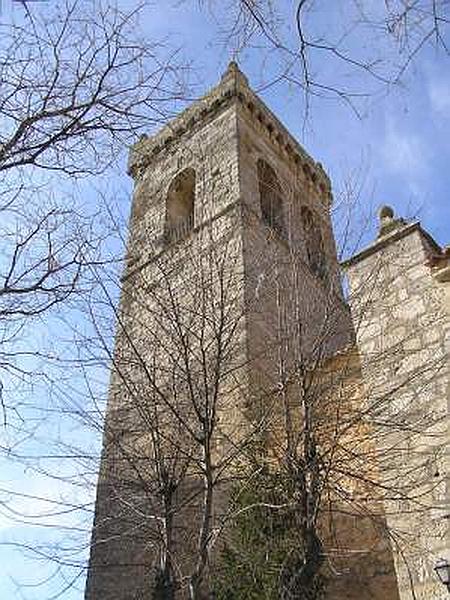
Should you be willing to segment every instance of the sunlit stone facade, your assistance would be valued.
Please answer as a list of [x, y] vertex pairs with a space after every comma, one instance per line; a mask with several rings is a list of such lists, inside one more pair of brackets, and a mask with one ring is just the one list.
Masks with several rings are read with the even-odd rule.
[[[371, 401], [374, 394], [392, 393], [394, 402], [411, 408], [411, 414], [433, 407], [437, 418], [399, 450], [399, 461], [410, 460], [411, 452], [432, 457], [426, 462], [435, 483], [433, 506], [410, 515], [408, 511], [387, 517], [388, 526], [431, 531], [410, 555], [419, 599], [437, 598], [430, 568], [434, 557], [449, 550], [445, 534], [446, 463], [443, 447], [449, 370], [443, 367], [435, 378], [418, 376], [424, 392], [415, 400], [416, 378], [399, 394], [388, 391], [398, 378], [448, 353], [448, 260], [418, 225], [405, 225], [384, 214], [384, 233], [375, 244], [346, 263], [352, 290], [353, 325], [349, 307], [343, 294], [330, 213], [332, 198], [330, 182], [321, 165], [313, 160], [248, 86], [247, 79], [232, 62], [219, 84], [152, 137], [142, 137], [131, 150], [128, 170], [135, 183], [126, 269], [123, 278], [114, 368], [112, 372], [86, 591], [86, 600], [138, 600], [157, 598], [155, 573], [162, 567], [158, 552], [160, 505], [154, 501], [154, 441], [147, 432], [141, 406], [131, 399], [144, 393], [143, 373], [171, 364], [170, 344], [158, 315], [167, 309], [156, 302], [162, 298], [156, 291], [168, 282], [175, 293], [192, 280], [196, 286], [205, 263], [198, 257], [227, 255], [227, 285], [233, 289], [230, 312], [236, 326], [236, 342], [233, 354], [233, 385], [225, 379], [219, 409], [221, 435], [214, 441], [214, 460], [218, 465], [230, 452], [230, 440], [240, 443], [260, 404], [278, 386], [280, 371], [276, 341], [282, 325], [289, 333], [301, 322], [301, 351], [304, 356], [341, 369], [346, 356], [350, 356], [352, 386], [356, 376], [359, 393]], [[340, 539], [340, 561], [335, 561], [334, 537], [324, 531], [329, 599], [410, 599], [400, 555], [405, 550], [387, 535], [384, 540], [365, 519], [335, 515]], [[199, 483], [195, 469], [191, 467], [176, 494], [174, 557], [180, 573], [191, 573], [195, 549], [196, 505], [183, 503]], [[156, 330], [164, 346], [158, 366], [145, 356]], [[219, 490], [213, 517], [216, 528], [226, 510], [227, 485]], [[193, 309], [203, 290], [191, 288], [184, 301]], [[167, 438], [176, 436], [174, 422], [165, 412]], [[156, 393], [146, 398], [145, 410], [161, 401]], [[404, 337], [399, 354], [393, 355], [390, 346]], [[188, 585], [177, 590], [177, 597], [188, 598]], [[372, 286], [363, 286], [375, 270], [378, 278]], [[383, 509], [379, 514], [380, 529], [387, 529]], [[396, 466], [380, 464], [391, 478]], [[139, 474], [128, 459], [139, 456]], [[213, 274], [207, 285], [214, 290], [218, 283]], [[286, 363], [296, 362], [288, 349]], [[427, 483], [421, 470], [421, 487]], [[214, 305], [207, 318], [214, 319]], [[389, 266], [378, 269], [379, 260]]]

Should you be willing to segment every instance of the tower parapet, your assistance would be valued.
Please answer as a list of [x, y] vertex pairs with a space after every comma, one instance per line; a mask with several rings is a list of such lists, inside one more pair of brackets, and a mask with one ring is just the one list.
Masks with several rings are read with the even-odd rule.
[[153, 136], [143, 136], [132, 148], [129, 156], [128, 171], [135, 180], [162, 152], [173, 152], [177, 145], [184, 142], [195, 131], [203, 127], [229, 106], [237, 103], [252, 115], [260, 124], [259, 130], [262, 135], [270, 140], [284, 156], [303, 172], [313, 185], [323, 192], [322, 197], [331, 202], [331, 182], [322, 165], [314, 160], [289, 132], [281, 122], [249, 87], [247, 78], [239, 68], [236, 62], [231, 62], [222, 77], [220, 82], [201, 98], [194, 102]]

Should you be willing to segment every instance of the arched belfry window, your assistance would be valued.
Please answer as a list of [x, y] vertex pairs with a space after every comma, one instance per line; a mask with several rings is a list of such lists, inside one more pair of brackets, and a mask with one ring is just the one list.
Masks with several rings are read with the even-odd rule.
[[325, 279], [327, 274], [326, 265], [326, 258], [324, 250], [323, 240], [320, 228], [312, 211], [308, 207], [304, 206], [301, 209], [301, 218], [303, 231], [305, 239], [306, 254], [308, 265], [313, 273], [323, 279]]
[[174, 241], [183, 237], [194, 227], [195, 182], [195, 170], [188, 168], [179, 173], [172, 181], [168, 190], [166, 202], [166, 212], [165, 227], [164, 231], [166, 240], [170, 241]]
[[257, 170], [260, 198], [260, 203], [263, 222], [283, 236], [285, 235], [284, 221], [283, 216], [283, 204], [281, 187], [276, 174], [272, 167], [265, 161], [261, 159], [257, 161]]

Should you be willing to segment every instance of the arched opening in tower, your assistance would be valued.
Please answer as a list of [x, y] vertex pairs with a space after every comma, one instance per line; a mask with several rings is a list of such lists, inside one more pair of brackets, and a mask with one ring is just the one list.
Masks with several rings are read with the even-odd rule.
[[166, 212], [164, 233], [166, 241], [175, 241], [183, 237], [194, 228], [195, 185], [195, 170], [188, 168], [178, 174], [171, 183], [168, 190], [166, 202]]
[[322, 279], [325, 279], [327, 275], [326, 260], [322, 235], [321, 230], [312, 211], [308, 207], [304, 206], [301, 209], [301, 216], [302, 226], [305, 238], [306, 258], [311, 271]]
[[263, 222], [284, 238], [285, 232], [283, 212], [283, 203], [281, 187], [276, 174], [272, 167], [265, 161], [260, 159], [257, 164], [257, 168], [261, 210]]

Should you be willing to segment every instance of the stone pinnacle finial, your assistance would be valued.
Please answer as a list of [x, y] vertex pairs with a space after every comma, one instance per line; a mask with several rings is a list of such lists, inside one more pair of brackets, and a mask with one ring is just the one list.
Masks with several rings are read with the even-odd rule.
[[233, 60], [229, 62], [226, 72], [235, 72], [239, 71], [239, 67], [237, 62]]
[[222, 81], [231, 79], [240, 80], [248, 86], [248, 81], [246, 76], [242, 72], [239, 67], [238, 63], [232, 59], [228, 65], [226, 70], [222, 76]]
[[378, 212], [378, 213], [380, 220], [388, 219], [392, 219], [394, 216], [394, 211], [392, 207], [388, 205], [384, 205], [382, 206], [381, 206]]
[[392, 207], [388, 205], [382, 205], [379, 210], [378, 213], [380, 223], [378, 237], [381, 237], [405, 225], [406, 221], [401, 218], [395, 218], [395, 213]]

